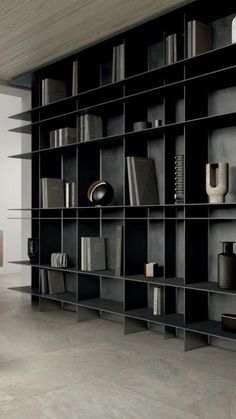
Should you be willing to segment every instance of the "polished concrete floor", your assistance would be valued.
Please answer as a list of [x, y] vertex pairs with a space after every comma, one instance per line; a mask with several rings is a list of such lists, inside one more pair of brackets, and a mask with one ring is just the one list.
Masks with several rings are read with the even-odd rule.
[[36, 307], [30, 307], [30, 297], [6, 288], [23, 284], [18, 276], [0, 276], [0, 418], [15, 419], [134, 419], [236, 419], [236, 352], [211, 347], [207, 347], [184, 353], [181, 339], [164, 340], [160, 334], [148, 331], [124, 336], [122, 326], [117, 323], [98, 319], [76, 323], [74, 314], [59, 310], [39, 312]]

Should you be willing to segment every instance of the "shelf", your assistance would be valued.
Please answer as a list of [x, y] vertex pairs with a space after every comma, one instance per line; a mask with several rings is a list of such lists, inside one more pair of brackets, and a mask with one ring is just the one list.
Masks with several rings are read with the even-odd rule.
[[141, 282], [148, 283], [152, 284], [159, 285], [174, 287], [178, 287], [183, 288], [184, 286], [184, 279], [182, 278], [165, 278], [161, 277], [153, 278], [148, 278], [143, 275], [135, 275], [131, 276], [127, 276], [126, 275], [125, 280], [130, 281]]
[[183, 329], [184, 327], [184, 317], [182, 314], [178, 314], [176, 313], [163, 315], [161, 316], [153, 315], [153, 309], [149, 308], [139, 308], [141, 309], [130, 310], [125, 312], [125, 316], [133, 318], [148, 321], [154, 323], [161, 324], [169, 326], [171, 326]]
[[185, 329], [188, 330], [199, 333], [215, 337], [227, 339], [234, 340], [236, 339], [236, 333], [228, 332], [222, 330], [221, 322], [217, 321], [210, 320], [206, 320], [204, 321], [197, 322], [186, 324], [185, 325]]
[[40, 297], [43, 298], [50, 300], [53, 300], [61, 302], [68, 303], [75, 305], [77, 305], [77, 303], [76, 294], [68, 292], [64, 292], [66, 293], [48, 294], [41, 294]]
[[79, 300], [78, 304], [79, 306], [98, 310], [115, 314], [119, 314], [120, 315], [124, 314], [123, 305], [124, 304], [116, 301], [105, 299], [98, 298], [96, 299]]
[[10, 290], [17, 291], [19, 292], [28, 294], [36, 296], [40, 296], [40, 293], [36, 290], [32, 289], [32, 287], [30, 286], [19, 286], [15, 287], [9, 287], [8, 289]]

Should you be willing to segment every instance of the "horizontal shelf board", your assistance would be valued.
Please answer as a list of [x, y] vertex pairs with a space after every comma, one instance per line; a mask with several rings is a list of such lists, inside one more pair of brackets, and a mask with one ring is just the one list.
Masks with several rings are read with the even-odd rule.
[[14, 115], [9, 116], [9, 118], [14, 119], [20, 120], [31, 121], [32, 117], [32, 115], [41, 110], [48, 110], [54, 106], [61, 105], [65, 105], [65, 106], [69, 103], [74, 101], [76, 105], [76, 101], [82, 97], [88, 96], [92, 93], [93, 94], [97, 92], [104, 91], [112, 88], [113, 89], [120, 85], [124, 84], [124, 80], [119, 80], [121, 81], [117, 81], [110, 83], [108, 83], [105, 85], [98, 86], [94, 88], [84, 91], [81, 92], [76, 95], [66, 97], [50, 103], [46, 105], [41, 105]]
[[171, 326], [179, 328], [184, 328], [184, 315], [175, 313], [160, 316], [154, 315], [153, 314], [153, 310], [150, 308], [138, 308], [140, 309], [130, 310], [125, 312], [125, 316], [147, 321], [160, 324]]
[[130, 276], [126, 276], [125, 279], [125, 280], [129, 280], [131, 281], [149, 283], [159, 285], [171, 286], [176, 287], [184, 287], [184, 279], [182, 278], [166, 278], [160, 277], [152, 278], [148, 278], [143, 275], [134, 275]]
[[10, 290], [17, 291], [23, 293], [39, 296], [40, 294], [30, 286], [16, 286], [18, 287], [13, 287], [7, 288]]
[[75, 295], [75, 293], [65, 292], [65, 293], [47, 294], [41, 294], [40, 297], [45, 299], [58, 301], [72, 304], [77, 305], [76, 293]]
[[193, 283], [189, 284], [185, 284], [185, 288], [188, 289], [199, 290], [204, 291], [211, 292], [228, 295], [236, 295], [236, 288], [235, 290], [231, 290], [223, 289], [219, 288], [217, 282], [216, 282], [204, 281], [206, 282]]
[[90, 308], [99, 310], [116, 314], [124, 314], [123, 305], [123, 303], [112, 300], [103, 299], [101, 298], [96, 298], [98, 299], [94, 299], [80, 300], [78, 301], [78, 305], [82, 307]]
[[227, 339], [234, 340], [236, 339], [236, 333], [228, 332], [222, 330], [221, 322], [217, 321], [210, 320], [207, 320], [203, 321], [185, 324], [185, 329], [188, 330], [199, 333], [211, 336], [216, 337]]

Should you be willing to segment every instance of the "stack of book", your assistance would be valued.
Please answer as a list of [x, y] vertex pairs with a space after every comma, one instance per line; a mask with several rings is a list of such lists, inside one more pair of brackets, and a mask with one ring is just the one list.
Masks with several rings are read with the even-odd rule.
[[189, 21], [187, 25], [187, 57], [189, 58], [210, 50], [211, 48], [212, 50], [212, 30], [210, 26], [196, 20], [192, 20], [194, 21]]
[[65, 183], [64, 179], [54, 178], [41, 178], [42, 202], [42, 208], [61, 208], [65, 207], [68, 208], [72, 207], [76, 207], [77, 195], [77, 186], [75, 182]]
[[41, 294], [52, 294], [63, 293], [65, 292], [65, 288], [64, 273], [60, 271], [56, 271], [43, 269], [40, 269], [40, 284]]
[[71, 127], [65, 127], [56, 130], [50, 131], [49, 137], [50, 141], [50, 147], [58, 147], [66, 145], [75, 143], [76, 141], [76, 129]]
[[65, 207], [67, 208], [71, 208], [76, 207], [77, 203], [77, 189], [76, 191], [77, 184], [74, 182], [67, 183], [66, 181], [65, 186]]
[[160, 287], [154, 287], [153, 294], [153, 315], [161, 315], [162, 313], [162, 288]]
[[150, 158], [137, 157], [132, 156], [127, 158], [127, 162], [128, 180], [129, 190], [130, 204], [131, 206], [140, 205], [158, 205], [159, 201], [157, 183], [156, 176], [154, 160]]
[[165, 47], [166, 65], [172, 64], [176, 62], [182, 58], [183, 52], [183, 34], [179, 34], [175, 33], [167, 36], [165, 40]]
[[51, 266], [54, 267], [63, 268], [68, 266], [68, 255], [65, 253], [52, 253], [51, 256]]
[[175, 158], [175, 196], [174, 194], [175, 201], [176, 203], [180, 203], [184, 202], [184, 155], [176, 155]]
[[125, 66], [124, 49], [124, 45], [123, 43], [119, 45], [113, 47], [112, 67], [112, 82], [123, 80], [125, 76]]
[[105, 238], [99, 237], [81, 237], [81, 270], [85, 271], [89, 271], [106, 270], [106, 247]]
[[101, 138], [103, 135], [103, 130], [102, 117], [97, 115], [89, 114], [88, 113], [80, 116], [80, 141], [82, 142], [96, 139], [97, 138]]
[[42, 106], [47, 105], [58, 100], [62, 99], [66, 97], [66, 82], [63, 80], [57, 80], [49, 78], [46, 78], [42, 80]]

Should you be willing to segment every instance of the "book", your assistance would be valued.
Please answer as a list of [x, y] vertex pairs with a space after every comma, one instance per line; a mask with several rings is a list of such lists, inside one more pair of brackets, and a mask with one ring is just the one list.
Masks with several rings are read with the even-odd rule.
[[148, 70], [151, 70], [160, 67], [162, 64], [163, 66], [163, 43], [161, 42], [159, 42], [148, 46]]
[[52, 270], [48, 270], [48, 282], [49, 294], [65, 293], [64, 273], [62, 271]]
[[115, 275], [117, 276], [121, 276], [122, 274], [122, 252], [123, 226], [121, 225], [117, 225], [116, 228], [115, 247]]
[[42, 80], [42, 103], [43, 105], [47, 105], [58, 100], [62, 99], [66, 97], [66, 85], [65, 81], [61, 80], [55, 80], [50, 78], [46, 78]]
[[65, 207], [67, 208], [76, 207], [76, 183], [74, 182], [70, 182], [72, 183], [65, 183]]
[[65, 202], [64, 197], [64, 181], [63, 179], [53, 178], [41, 178], [42, 200], [42, 208], [63, 207], [64, 207]]
[[189, 21], [187, 24], [187, 54], [188, 58], [189, 58], [210, 50], [212, 47], [212, 30], [210, 26], [196, 20], [192, 20], [194, 21]]
[[40, 282], [41, 290], [41, 294], [48, 294], [48, 281], [47, 270], [45, 269], [40, 269]]
[[112, 57], [112, 82], [123, 80], [125, 76], [125, 54], [124, 43], [123, 43], [116, 46], [113, 46]]
[[161, 300], [161, 291], [162, 291], [160, 287], [154, 287], [153, 292], [153, 315], [161, 315], [162, 311]]
[[87, 271], [88, 270], [87, 261], [87, 237], [81, 237], [81, 270]]
[[106, 269], [106, 265], [105, 244], [105, 238], [97, 237], [88, 237], [87, 240], [87, 263], [88, 271], [104, 270]]
[[154, 160], [150, 158], [145, 158], [132, 156], [127, 158], [128, 168], [128, 175], [130, 171], [130, 175], [128, 177], [130, 196], [130, 205], [158, 205], [159, 201], [157, 184]]
[[78, 62], [76, 59], [72, 64], [72, 96], [77, 95], [78, 93]]
[[137, 205], [137, 203], [135, 195], [134, 184], [134, 180], [132, 164], [132, 157], [127, 157], [127, 165], [128, 181], [129, 191], [130, 205], [132, 206]]
[[236, 43], [236, 17], [234, 17], [232, 21], [232, 37], [231, 35], [232, 39], [232, 44], [235, 43]]
[[99, 237], [81, 237], [81, 270], [87, 271], [106, 270], [106, 257], [105, 238]]
[[85, 114], [84, 117], [84, 125], [83, 140], [81, 141], [87, 141], [102, 137], [103, 136], [102, 117], [95, 115], [89, 114]]

